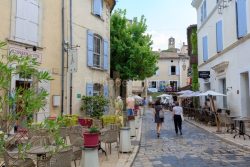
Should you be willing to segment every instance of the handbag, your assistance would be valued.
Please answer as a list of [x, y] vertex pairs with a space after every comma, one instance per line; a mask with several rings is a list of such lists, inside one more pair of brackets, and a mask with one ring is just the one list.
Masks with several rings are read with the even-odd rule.
[[161, 110], [159, 112], [159, 118], [164, 118], [164, 112], [165, 111]]

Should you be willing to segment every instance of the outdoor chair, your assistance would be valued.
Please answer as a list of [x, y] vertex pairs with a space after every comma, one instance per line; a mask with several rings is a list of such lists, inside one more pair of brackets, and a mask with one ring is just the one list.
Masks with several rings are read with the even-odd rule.
[[[119, 146], [118, 134], [118, 130], [115, 130], [109, 129], [107, 130], [101, 134], [101, 143], [102, 141], [105, 145], [105, 149], [107, 152], [109, 148], [110, 152], [111, 155], [111, 145], [112, 143], [116, 143], [116, 147], [119, 148], [118, 146]], [[119, 152], [117, 149], [118, 153], [118, 158], [119, 156]], [[107, 146], [108, 144], [108, 148]]]
[[60, 151], [54, 155], [52, 155], [50, 162], [50, 166], [53, 167], [71, 167], [72, 153], [73, 149], [72, 151], [72, 148], [67, 148], [65, 149]]
[[36, 166], [32, 159], [30, 158], [18, 158], [18, 153], [10, 153], [7, 151], [4, 152], [4, 157], [5, 167], [34, 167]]
[[83, 144], [84, 143], [83, 132], [87, 130], [88, 129], [84, 129], [80, 126], [76, 126], [72, 127], [69, 131], [69, 135], [70, 143], [72, 146], [72, 150], [73, 154], [72, 155], [72, 159], [70, 160], [74, 161], [75, 167], [76, 165], [76, 161], [81, 159], [82, 155], [82, 150], [80, 148]]
[[67, 136], [69, 136], [69, 127], [62, 127], [59, 129], [60, 135], [64, 140], [66, 143]]
[[229, 129], [230, 124], [231, 126], [231, 122], [229, 122], [229, 120], [226, 114], [218, 113], [218, 118], [219, 120], [221, 125], [225, 125], [223, 126], [227, 129], [224, 131], [227, 131], [228, 133]]

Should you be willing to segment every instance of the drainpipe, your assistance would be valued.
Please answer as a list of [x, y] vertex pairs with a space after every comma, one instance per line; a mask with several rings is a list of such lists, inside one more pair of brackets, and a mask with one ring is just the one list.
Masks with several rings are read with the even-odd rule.
[[[73, 39], [72, 34], [72, 0], [70, 0], [70, 48], [71, 50], [73, 45], [73, 41], [72, 37]], [[73, 87], [72, 89], [73, 75], [71, 71], [70, 73], [70, 115], [72, 115], [72, 92], [73, 90], [72, 91]]]
[[61, 115], [63, 115], [64, 111], [64, 60], [65, 62], [64, 57], [64, 50], [65, 52], [64, 46], [65, 42], [64, 29], [64, 15], [65, 17], [64, 10], [64, 0], [62, 0], [62, 12], [61, 10], [62, 14], [62, 48], [61, 53], [62, 59], [61, 64], [62, 62], [61, 67]]

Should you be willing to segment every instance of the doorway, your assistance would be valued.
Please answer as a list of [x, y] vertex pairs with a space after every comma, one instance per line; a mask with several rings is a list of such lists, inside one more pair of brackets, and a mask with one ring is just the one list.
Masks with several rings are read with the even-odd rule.
[[241, 73], [240, 76], [240, 84], [241, 90], [240, 88], [241, 100], [241, 112], [242, 116], [250, 116], [250, 105], [249, 88], [249, 73], [247, 72], [243, 73]]
[[[219, 92], [226, 95], [227, 94], [226, 87], [226, 78], [221, 78], [223, 79], [219, 79]], [[221, 107], [223, 108], [227, 108], [227, 97], [225, 96], [221, 97], [220, 96]]]

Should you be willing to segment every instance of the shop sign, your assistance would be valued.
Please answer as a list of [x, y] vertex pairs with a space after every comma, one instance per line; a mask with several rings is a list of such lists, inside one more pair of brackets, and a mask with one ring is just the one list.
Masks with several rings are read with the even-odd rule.
[[199, 71], [198, 74], [199, 74], [199, 78], [201, 78], [205, 79], [210, 78], [210, 71]]
[[36, 58], [39, 63], [41, 63], [42, 59], [42, 54], [40, 52], [36, 51], [32, 51], [28, 49], [23, 48], [16, 46], [10, 46], [9, 49], [9, 55], [25, 56], [32, 56], [32, 58]]

